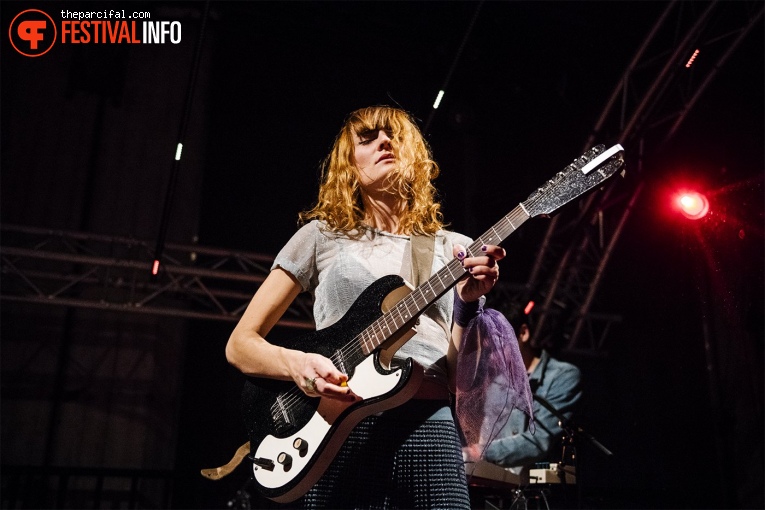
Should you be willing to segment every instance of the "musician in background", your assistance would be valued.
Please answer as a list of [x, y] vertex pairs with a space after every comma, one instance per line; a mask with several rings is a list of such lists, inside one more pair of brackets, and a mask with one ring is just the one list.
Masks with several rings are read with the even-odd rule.
[[[268, 277], [260, 286], [225, 347], [228, 361], [246, 375], [293, 381], [307, 396], [353, 401], [359, 398], [345, 384], [349, 377], [327, 358], [315, 353], [283, 348], [268, 342], [265, 337], [301, 291], [313, 294], [316, 329], [324, 329], [341, 319], [363, 290], [383, 275], [398, 274], [410, 281], [412, 234], [423, 234], [435, 241], [430, 275], [457, 256], [469, 275], [421, 315], [415, 336], [400, 348], [395, 359], [410, 357], [425, 367], [425, 380], [416, 396], [402, 406], [364, 419], [356, 426], [323, 477], [299, 502], [309, 508], [470, 508], [459, 437], [448, 401], [454, 386], [457, 355], [465, 325], [478, 313], [478, 300], [494, 286], [499, 274], [497, 262], [506, 254], [501, 247], [489, 245], [473, 256], [466, 256], [467, 237], [445, 230], [432, 181], [440, 172], [421, 133], [409, 115], [399, 109], [381, 106], [357, 110], [348, 117], [323, 165], [323, 175], [316, 207], [300, 215], [304, 224], [279, 253]], [[476, 175], [479, 186], [493, 186]]]
[[[561, 450], [557, 448], [563, 432], [558, 423], [559, 419], [552, 412], [535, 400], [533, 410], [535, 429], [533, 433], [529, 430], [529, 421], [527, 416], [517, 410], [513, 411], [501, 432], [487, 447], [484, 454], [486, 460], [504, 467], [511, 468], [517, 474], [537, 462], [558, 462], [561, 458]], [[552, 358], [548, 351], [534, 347], [529, 327], [525, 319], [517, 329], [517, 338], [522, 358], [528, 374], [531, 391], [537, 396], [541, 396], [564, 416], [570, 419], [582, 394], [580, 386], [581, 374], [577, 366]]]

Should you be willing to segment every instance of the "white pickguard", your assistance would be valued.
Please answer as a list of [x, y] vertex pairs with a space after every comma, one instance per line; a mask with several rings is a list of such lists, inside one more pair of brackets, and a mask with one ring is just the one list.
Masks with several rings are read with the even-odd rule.
[[[317, 452], [318, 448], [332, 429], [339, 415], [353, 403], [323, 398], [318, 409], [304, 427], [290, 437], [280, 438], [269, 435], [263, 439], [254, 455], [254, 457], [273, 460], [275, 464], [273, 471], [253, 465], [254, 475], [258, 483], [267, 488], [280, 488], [289, 483], [301, 473]], [[401, 370], [396, 370], [387, 375], [381, 374], [374, 368], [374, 356], [368, 356], [363, 362], [356, 366], [353, 377], [348, 381], [348, 385], [354, 392], [365, 400], [382, 395], [394, 389], [399, 382], [402, 374]], [[287, 471], [277, 460], [281, 453], [285, 453], [291, 457], [291, 465]], [[307, 442], [307, 447], [302, 456], [293, 446], [294, 441], [299, 438]]]

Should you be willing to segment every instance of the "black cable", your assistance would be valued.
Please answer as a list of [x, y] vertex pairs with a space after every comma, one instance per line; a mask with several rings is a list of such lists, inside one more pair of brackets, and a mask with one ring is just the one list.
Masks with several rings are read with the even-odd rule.
[[[442, 86], [440, 90], [446, 92], [448, 86], [451, 80], [453, 74], [475, 24], [484, 1], [485, 0], [481, 0], [478, 4], [470, 23], [465, 33], [449, 70]], [[429, 129], [435, 114], [437, 108], [432, 108], [423, 130], [427, 137], [429, 133]]]
[[[186, 94], [183, 113], [179, 129], [179, 137], [176, 146], [176, 155], [179, 147], [182, 151], [182, 145], [185, 139], [191, 114], [193, 97], [200, 65], [203, 42], [209, 13], [210, 1], [206, 0], [201, 20], [201, 26], [194, 53]], [[152, 267], [152, 275], [157, 277], [165, 245], [166, 236], [178, 177], [180, 170], [180, 158], [177, 154], [174, 158], [171, 174], [166, 193], [157, 241], [154, 254], [154, 259]]]

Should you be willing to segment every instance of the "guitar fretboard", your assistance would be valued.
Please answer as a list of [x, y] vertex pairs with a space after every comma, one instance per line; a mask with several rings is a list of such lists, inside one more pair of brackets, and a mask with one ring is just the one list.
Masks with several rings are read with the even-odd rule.
[[[360, 345], [364, 355], [368, 355], [408, 323], [418, 316], [457, 283], [466, 273], [459, 260], [455, 258], [448, 263], [389, 310], [363, 330], [354, 341]], [[481, 251], [481, 247], [488, 244], [498, 245], [530, 217], [520, 204], [466, 248], [468, 257], [479, 255]]]

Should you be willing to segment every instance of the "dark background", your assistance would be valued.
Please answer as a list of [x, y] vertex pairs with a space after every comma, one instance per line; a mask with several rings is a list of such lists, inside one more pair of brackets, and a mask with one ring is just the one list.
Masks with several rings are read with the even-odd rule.
[[[182, 21], [181, 45], [57, 45], [45, 57], [23, 58], [2, 42], [2, 223], [154, 239], [158, 236], [174, 152], [185, 111], [189, 114], [181, 172], [168, 226], [168, 240], [275, 254], [296, 229], [297, 213], [311, 205], [318, 189], [318, 166], [348, 112], [372, 104], [397, 104], [419, 118], [443, 172], [437, 182], [450, 228], [476, 237], [578, 154], [626, 67], [667, 4], [663, 2], [487, 2], [481, 5], [468, 39], [463, 38], [480, 5], [474, 2], [211, 2], [191, 108], [184, 106], [205, 4], [198, 2], [80, 2], [2, 3], [3, 28], [24, 8], [41, 8], [59, 20], [59, 10], [148, 10], [154, 19]], [[583, 368], [585, 396], [578, 422], [616, 454], [608, 460], [588, 444], [580, 444], [580, 479], [586, 506], [596, 508], [759, 508], [763, 501], [763, 19], [729, 58], [669, 143], [654, 142], [647, 128], [645, 150], [626, 145], [628, 168], [623, 187], [646, 183], [606, 272], [592, 310], [622, 316], [598, 356], [563, 355]], [[173, 508], [222, 508], [246, 480], [245, 468], [217, 484], [200, 478], [198, 469], [222, 465], [245, 439], [238, 415], [239, 374], [225, 363], [223, 351], [232, 323], [155, 318], [145, 319], [6, 303], [2, 308], [3, 387], [2, 458], [5, 474], [20, 466], [165, 469], [174, 473]], [[534, 218], [507, 242], [502, 279], [525, 283], [547, 223]], [[119, 371], [82, 382], [77, 368], [114, 351], [114, 368], [122, 365], [128, 348], [154, 360], [140, 385], [130, 381], [130, 399], [121, 388]], [[692, 182], [710, 195], [712, 210], [707, 219], [693, 224], [670, 209], [671, 192]], [[755, 2], [722, 2], [709, 22], [734, 25]], [[72, 386], [80, 389], [59, 415], [51, 415], [51, 402]], [[656, 41], [655, 54], [669, 54], [681, 35], [679, 30]], [[691, 18], [708, 6], [708, 2], [681, 2], [676, 9]], [[596, 142], [618, 143], [619, 129], [608, 125]], [[431, 105], [453, 67], [441, 107], [433, 113]], [[710, 71], [701, 51], [697, 73]], [[59, 365], [65, 344], [71, 365]], [[4, 475], [5, 494], [16, 482]], [[279, 327], [273, 337], [295, 333]]]

